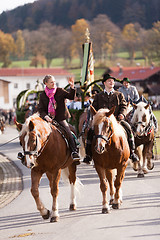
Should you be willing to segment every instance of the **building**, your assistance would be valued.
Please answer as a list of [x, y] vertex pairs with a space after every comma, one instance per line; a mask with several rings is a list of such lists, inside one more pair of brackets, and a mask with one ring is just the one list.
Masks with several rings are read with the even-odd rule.
[[61, 68], [28, 68], [24, 69], [16, 68], [8, 69], [10, 68], [1, 68], [0, 71], [0, 105], [2, 109], [10, 109], [16, 106], [15, 105], [15, 104], [17, 96], [21, 91], [28, 89], [35, 89], [38, 80], [39, 84], [41, 84], [45, 75], [50, 74], [54, 76], [56, 80], [57, 86], [58, 87], [65, 87], [68, 83], [67, 77], [72, 76], [74, 75], [72, 74], [66, 70]]
[[[155, 67], [151, 66], [153, 67], [129, 67], [119, 68], [119, 67], [110, 69], [112, 70], [111, 75], [118, 79], [122, 80], [125, 77], [129, 78], [131, 82], [132, 85], [136, 86], [137, 89], [140, 95], [148, 95], [148, 98], [152, 99], [156, 99], [159, 103], [160, 101], [160, 67]], [[122, 84], [118, 83], [117, 83], [117, 88]]]

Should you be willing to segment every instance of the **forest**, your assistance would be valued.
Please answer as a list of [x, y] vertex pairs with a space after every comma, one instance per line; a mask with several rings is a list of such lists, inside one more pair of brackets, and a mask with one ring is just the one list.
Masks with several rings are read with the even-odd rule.
[[115, 24], [122, 29], [126, 24], [131, 23], [139, 23], [142, 27], [146, 29], [150, 29], [155, 21], [160, 20], [160, 0], [95, 0], [38, 0], [33, 3], [27, 4], [23, 6], [18, 7], [11, 11], [3, 12], [0, 16], [0, 29], [7, 33], [11, 33], [20, 29], [21, 30], [27, 29], [30, 30], [35, 30], [39, 28], [41, 24], [46, 21], [54, 25], [61, 26], [65, 28], [70, 28], [74, 24], [77, 19], [83, 18], [89, 21], [93, 21], [99, 14], [107, 15], [110, 20]]

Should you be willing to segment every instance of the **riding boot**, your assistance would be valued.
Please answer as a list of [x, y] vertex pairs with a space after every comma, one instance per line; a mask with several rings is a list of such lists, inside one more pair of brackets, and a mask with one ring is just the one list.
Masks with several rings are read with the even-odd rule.
[[67, 133], [69, 140], [68, 138], [69, 147], [71, 151], [71, 155], [74, 163], [77, 165], [81, 164], [80, 163], [80, 158], [77, 151], [77, 146], [74, 138], [70, 130], [68, 123], [67, 124], [66, 120], [62, 120], [64, 121], [59, 122], [65, 129], [65, 130]]
[[127, 122], [123, 120], [120, 122], [122, 126], [123, 126], [126, 131], [128, 139], [128, 143], [130, 148], [130, 159], [131, 159], [133, 163], [138, 162], [139, 160], [138, 156], [136, 155], [134, 151], [135, 151], [135, 145], [134, 138], [131, 127], [128, 122]]
[[134, 138], [131, 134], [130, 137], [128, 140], [129, 145], [130, 149], [130, 159], [131, 159], [133, 163], [140, 161], [139, 160], [138, 156], [136, 155], [134, 151], [135, 151], [135, 145]]
[[80, 156], [78, 154], [76, 145], [75, 141], [73, 137], [70, 137], [69, 140], [69, 146], [71, 151], [71, 155], [73, 160], [76, 164], [77, 165], [81, 164], [80, 163]]
[[90, 128], [87, 134], [87, 139], [86, 146], [85, 150], [86, 154], [85, 158], [83, 160], [84, 163], [89, 164], [91, 163], [92, 159], [92, 147], [91, 149], [92, 145], [92, 142], [94, 134], [94, 131]]

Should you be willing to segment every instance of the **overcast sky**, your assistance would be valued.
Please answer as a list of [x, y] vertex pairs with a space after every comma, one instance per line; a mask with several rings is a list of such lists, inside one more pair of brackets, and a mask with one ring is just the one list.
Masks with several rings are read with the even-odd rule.
[[0, 0], [0, 14], [4, 11], [10, 10], [15, 8], [19, 6], [21, 6], [27, 3], [32, 3], [36, 0]]

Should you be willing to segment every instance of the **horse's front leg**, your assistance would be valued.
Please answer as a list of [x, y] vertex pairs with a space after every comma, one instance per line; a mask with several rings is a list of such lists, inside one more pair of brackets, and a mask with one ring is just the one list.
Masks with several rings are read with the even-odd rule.
[[138, 168], [137, 171], [138, 169], [137, 177], [140, 178], [144, 177], [144, 173], [142, 167], [144, 161], [144, 157], [143, 153], [144, 149], [144, 145], [143, 144], [137, 147], [135, 152], [138, 156], [139, 158], [139, 162], [137, 163], [138, 167]]
[[31, 169], [31, 192], [33, 197], [34, 197], [37, 207], [37, 208], [40, 212], [40, 213], [43, 218], [44, 219], [48, 219], [50, 214], [49, 210], [45, 208], [42, 202], [39, 197], [39, 183], [43, 173], [37, 170], [35, 166], [34, 168]]
[[126, 170], [127, 165], [123, 165], [125, 166], [119, 166], [121, 167], [117, 168], [117, 173], [116, 178], [114, 184], [116, 190], [113, 203], [112, 206], [115, 209], [119, 209], [120, 206], [122, 202], [122, 192], [121, 188], [122, 182], [124, 178], [125, 172], [125, 168]]
[[114, 198], [114, 191], [113, 176], [114, 175], [113, 172], [115, 170], [110, 169], [106, 169], [106, 177], [108, 181], [110, 189], [110, 205], [112, 205]]
[[150, 170], [152, 170], [154, 168], [154, 164], [152, 159], [153, 155], [153, 144], [154, 146], [153, 141], [150, 141], [148, 145], [146, 146], [145, 147], [147, 161], [146, 166], [147, 164], [147, 169]]
[[53, 198], [52, 211], [50, 217], [50, 222], [57, 222], [59, 218], [58, 207], [57, 196], [58, 198], [58, 186], [60, 178], [61, 171], [60, 169], [58, 170], [52, 174], [48, 173], [46, 173], [50, 183], [51, 194]]
[[104, 169], [100, 167], [95, 164], [95, 167], [97, 172], [99, 176], [100, 182], [100, 187], [102, 194], [103, 199], [102, 204], [102, 213], [108, 213], [110, 212], [110, 208], [109, 204], [107, 200], [107, 190], [108, 186], [107, 185], [107, 181], [106, 176], [105, 169]]

